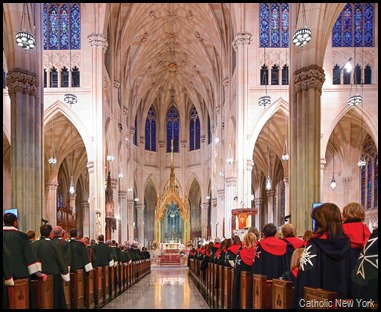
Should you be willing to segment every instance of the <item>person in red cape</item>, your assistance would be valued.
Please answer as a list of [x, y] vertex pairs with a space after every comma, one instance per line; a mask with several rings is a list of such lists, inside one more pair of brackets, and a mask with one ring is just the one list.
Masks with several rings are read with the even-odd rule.
[[[371, 233], [367, 225], [363, 223], [365, 219], [365, 211], [361, 204], [356, 202], [352, 202], [344, 206], [342, 213], [343, 227], [344, 233], [349, 237], [351, 245], [350, 247], [351, 257], [351, 268], [353, 269], [361, 252], [369, 238]], [[353, 289], [354, 285], [352, 282], [350, 292], [350, 296], [353, 297]]]
[[[244, 237], [242, 247], [238, 252], [235, 262], [234, 275], [233, 285], [232, 304], [231, 309], [240, 309], [240, 291], [241, 287], [240, 282], [241, 278], [241, 272], [246, 271], [251, 273], [255, 257], [255, 253], [257, 242], [257, 238], [255, 234], [251, 233], [247, 233]], [[249, 294], [252, 294], [252, 278], [250, 278], [249, 290]], [[251, 307], [252, 305], [252, 296], [249, 296], [248, 301], [249, 299], [248, 306]]]
[[258, 244], [256, 252], [256, 258], [253, 267], [253, 273], [258, 274], [266, 275], [268, 280], [279, 277], [282, 273], [289, 269], [289, 263], [287, 260], [287, 243], [283, 240], [275, 237], [277, 230], [276, 226], [272, 222], [264, 226], [262, 231], [264, 238]]
[[240, 237], [237, 235], [235, 235], [232, 240], [232, 244], [229, 248], [228, 246], [225, 257], [225, 266], [229, 266], [234, 267], [235, 260], [237, 256], [238, 252], [238, 250], [242, 247], [242, 243]]
[[282, 226], [281, 231], [283, 235], [283, 240], [286, 242], [287, 246], [286, 254], [287, 256], [287, 260], [288, 266], [290, 266], [291, 260], [291, 258], [294, 252], [297, 248], [301, 248], [305, 246], [305, 244], [304, 240], [300, 239], [299, 237], [295, 236], [295, 229], [294, 227], [291, 223], [287, 223]]

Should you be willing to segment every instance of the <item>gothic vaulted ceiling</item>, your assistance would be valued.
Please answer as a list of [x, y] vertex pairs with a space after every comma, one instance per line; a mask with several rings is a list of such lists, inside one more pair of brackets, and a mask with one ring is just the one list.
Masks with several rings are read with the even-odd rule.
[[180, 107], [188, 96], [198, 109], [204, 110], [202, 103], [213, 106], [219, 96], [221, 81], [221, 55], [226, 47], [226, 37], [227, 32], [225, 28], [226, 18], [222, 15], [221, 4], [195, 3], [127, 3], [125, 4], [111, 4], [111, 19], [108, 24], [108, 33], [116, 38], [113, 51], [116, 61], [121, 63], [120, 74], [115, 71], [115, 76], [120, 78], [121, 86], [133, 105], [138, 106], [142, 103], [144, 108], [151, 105], [154, 99], [160, 95], [162, 103], [169, 104], [174, 100]]

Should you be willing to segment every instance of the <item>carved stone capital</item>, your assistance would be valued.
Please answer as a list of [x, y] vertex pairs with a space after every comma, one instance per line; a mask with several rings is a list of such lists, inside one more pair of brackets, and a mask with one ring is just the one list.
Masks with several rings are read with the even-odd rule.
[[126, 200], [127, 198], [128, 192], [124, 191], [119, 191], [118, 194], [119, 198], [123, 200]]
[[164, 148], [165, 146], [165, 141], [163, 140], [159, 140], [159, 148]]
[[225, 198], [225, 191], [224, 189], [220, 189], [218, 190], [217, 191], [218, 199], [223, 201]]
[[87, 37], [89, 41], [90, 47], [102, 47], [103, 50], [106, 51], [108, 47], [108, 44], [106, 39], [103, 34], [99, 34], [93, 33], [87, 36]]
[[89, 173], [93, 173], [94, 171], [94, 162], [92, 161], [90, 162], [88, 162], [86, 166], [88, 170]]
[[252, 36], [251, 34], [246, 32], [241, 32], [243, 33], [239, 33], [236, 35], [232, 44], [236, 52], [238, 48], [238, 46], [240, 46], [249, 45], [252, 40]]
[[187, 140], [182, 140], [181, 143], [181, 145], [184, 149], [186, 146]]
[[32, 96], [35, 96], [37, 93], [37, 89], [39, 85], [38, 77], [37, 75], [23, 69], [15, 68], [7, 73], [6, 80], [6, 87], [7, 85], [9, 96], [14, 95], [18, 92]]
[[118, 80], [114, 78], [114, 88], [119, 89], [120, 85], [120, 81], [118, 81]]
[[232, 187], [236, 186], [236, 177], [228, 177], [226, 178], [225, 179], [225, 183], [227, 187]]
[[247, 159], [246, 162], [246, 169], [247, 171], [251, 171], [253, 170], [254, 162], [252, 159]]
[[309, 65], [311, 66], [304, 67], [295, 71], [294, 75], [295, 93], [299, 93], [303, 91], [306, 91], [312, 88], [316, 90], [321, 94], [323, 84], [325, 80], [325, 76], [324, 71], [320, 66], [316, 65]]
[[323, 171], [327, 162], [325, 158], [321, 158], [320, 161], [320, 167]]

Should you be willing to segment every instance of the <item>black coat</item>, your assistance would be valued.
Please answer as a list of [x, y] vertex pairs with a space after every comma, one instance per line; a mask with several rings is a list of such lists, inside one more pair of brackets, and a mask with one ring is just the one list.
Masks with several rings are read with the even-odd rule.
[[298, 276], [296, 280], [294, 292], [294, 307], [299, 308], [304, 308], [301, 305], [301, 299], [303, 299], [303, 291], [305, 286], [322, 288], [323, 289], [338, 292], [340, 298], [349, 298], [349, 292], [351, 269], [350, 242], [347, 237], [338, 239], [325, 239], [316, 237], [310, 239], [305, 248], [300, 261]]

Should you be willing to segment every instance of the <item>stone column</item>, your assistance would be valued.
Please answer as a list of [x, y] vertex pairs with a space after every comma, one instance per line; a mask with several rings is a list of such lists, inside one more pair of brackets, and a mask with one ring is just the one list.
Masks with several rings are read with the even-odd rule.
[[[310, 227], [309, 224], [312, 203], [320, 201], [320, 149], [321, 127], [321, 96], [322, 86], [325, 80], [324, 70], [319, 65], [309, 65], [296, 70], [293, 79], [294, 88], [290, 88], [290, 138], [291, 142], [290, 147], [290, 180], [290, 203], [292, 219], [293, 224], [297, 230], [297, 235], [301, 235]], [[301, 53], [311, 53], [311, 57], [316, 54], [316, 47], [307, 48], [303, 47], [304, 51], [298, 50], [299, 54], [295, 53], [294, 58], [301, 56]]]
[[344, 191], [344, 196], [343, 201], [344, 203], [348, 203], [353, 201], [350, 195], [351, 193], [351, 191], [352, 177], [345, 177], [341, 180], [343, 181]]
[[260, 232], [262, 231], [263, 225], [261, 221], [261, 217], [263, 210], [263, 199], [261, 198], [257, 198], [256, 196], [255, 201], [255, 208], [257, 208], [257, 213], [255, 216], [255, 225], [259, 231]]
[[76, 196], [78, 196], [74, 193], [75, 194], [69, 194], [71, 193], [68, 194], [69, 200], [69, 204], [70, 202], [69, 206], [73, 216], [74, 216], [75, 219], [77, 219], [76, 214]]
[[119, 191], [119, 200], [120, 214], [119, 216], [121, 221], [120, 222], [121, 230], [120, 228], [121, 234], [121, 243], [127, 240], [128, 234], [128, 215], [127, 198], [127, 194], [129, 194], [125, 191]]
[[225, 179], [226, 192], [225, 195], [225, 222], [224, 229], [225, 237], [228, 238], [232, 236], [232, 214], [231, 212], [233, 208], [237, 208], [239, 207], [234, 207], [235, 202], [234, 201], [234, 197], [237, 196], [236, 191], [236, 178], [234, 177], [230, 177]]
[[208, 217], [208, 211], [209, 203], [202, 203], [201, 210], [201, 237], [205, 239], [208, 239], [207, 235]]
[[268, 204], [267, 209], [268, 207], [267, 216], [267, 222], [265, 223], [274, 223], [274, 205], [275, 195], [275, 191], [266, 191], [268, 199]]
[[210, 223], [211, 229], [211, 237], [214, 238], [216, 234], [216, 225], [218, 222], [218, 218], [217, 213], [218, 215], [217, 208], [217, 198], [212, 198], [211, 201], [211, 221], [210, 219], [211, 225]]
[[320, 193], [321, 195], [324, 194], [324, 174], [326, 162], [326, 159], [325, 158], [321, 158], [320, 161], [320, 181], [322, 181], [322, 182], [320, 186]]
[[97, 239], [97, 236], [95, 231], [96, 227], [95, 224], [97, 221], [95, 205], [96, 205], [96, 188], [94, 182], [95, 184], [94, 165], [94, 161], [89, 161], [86, 166], [88, 171], [89, 181], [89, 210], [88, 221], [85, 221], [85, 216], [84, 218], [84, 222], [88, 222], [88, 229], [84, 229], [89, 233], [90, 240], [92, 238]]
[[82, 232], [84, 237], [86, 236], [90, 238], [89, 224], [90, 206], [89, 202], [84, 200], [85, 201], [82, 201], [83, 220], [82, 225]]
[[46, 201], [46, 207], [45, 212], [46, 213], [41, 216], [45, 219], [48, 220], [49, 224], [56, 224], [57, 222], [57, 189], [58, 185], [57, 181], [53, 181], [49, 180], [46, 184], [46, 192], [47, 196]]
[[224, 237], [223, 236], [224, 226], [224, 222], [223, 222], [225, 217], [224, 213], [225, 201], [225, 190], [223, 189], [219, 190], [217, 190], [217, 220], [217, 236], [220, 238]]
[[252, 35], [247, 32], [240, 32], [235, 37], [232, 44], [236, 52], [236, 58], [237, 62], [236, 69], [236, 78], [237, 76], [236, 89], [237, 127], [236, 136], [237, 174], [237, 193], [239, 202], [244, 201], [244, 205], [249, 205], [250, 199], [246, 199], [244, 195], [250, 193], [251, 174], [246, 169], [246, 160], [251, 158], [252, 150], [247, 149], [248, 143], [248, 121], [249, 111], [248, 109], [249, 105], [248, 101], [249, 93], [248, 95], [249, 87], [249, 66], [248, 47], [252, 39]]
[[37, 48], [37, 52], [33, 52], [28, 53], [15, 45], [15, 48], [24, 61], [19, 64], [24, 69], [18, 68], [14, 68], [7, 72], [6, 83], [10, 99], [11, 113], [11, 151], [10, 156], [12, 189], [11, 200], [11, 207], [18, 207], [19, 219], [18, 217], [19, 230], [25, 232], [31, 229], [37, 231], [41, 224], [43, 204], [43, 101], [39, 83], [39, 75], [31, 71], [30, 63], [37, 62], [42, 69], [41, 60], [36, 56], [43, 51]]
[[144, 246], [144, 204], [138, 204], [137, 206], [136, 204], [137, 210], [137, 218], [138, 236], [138, 241], [141, 246]]
[[[132, 199], [128, 199], [127, 202], [127, 225], [128, 229], [127, 236], [127, 240], [131, 241], [134, 240], [134, 200]], [[132, 195], [132, 192], [131, 193]]]
[[[289, 201], [289, 187], [288, 178], [284, 178], [283, 180], [284, 184], [285, 203], [285, 216], [289, 215], [290, 214]], [[291, 220], [290, 223], [292, 223]], [[284, 221], [283, 219], [282, 222]]]
[[[103, 146], [104, 128], [100, 126], [104, 124], [103, 115], [103, 87], [102, 89], [104, 76], [103, 74], [104, 66], [103, 61], [108, 45], [107, 41], [103, 34], [99, 33], [92, 33], [87, 36], [89, 44], [91, 48], [91, 65], [92, 63], [91, 74], [88, 78], [92, 80], [89, 84], [92, 89], [91, 95], [92, 93], [91, 104], [97, 108], [92, 110], [93, 114], [91, 119], [93, 124], [91, 129], [94, 129], [93, 136], [94, 137], [93, 144], [95, 156], [92, 162], [94, 172], [93, 176], [93, 195], [94, 205], [91, 201], [91, 210], [95, 211], [97, 227], [104, 235], [105, 225], [105, 188], [104, 181], [106, 180], [104, 168], [105, 168], [105, 161], [103, 153]], [[93, 213], [90, 213], [90, 226], [96, 223], [92, 223], [91, 220]]]

